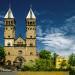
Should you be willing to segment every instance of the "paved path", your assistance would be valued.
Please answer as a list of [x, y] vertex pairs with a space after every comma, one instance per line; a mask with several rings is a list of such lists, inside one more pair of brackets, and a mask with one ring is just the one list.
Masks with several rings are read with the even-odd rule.
[[17, 75], [17, 72], [0, 72], [0, 75]]

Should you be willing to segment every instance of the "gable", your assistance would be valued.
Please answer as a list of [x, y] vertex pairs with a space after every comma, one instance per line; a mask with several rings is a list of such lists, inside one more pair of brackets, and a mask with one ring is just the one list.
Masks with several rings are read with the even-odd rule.
[[25, 40], [23, 40], [20, 36], [15, 42], [15, 44], [17, 44], [21, 42], [21, 43], [25, 44]]

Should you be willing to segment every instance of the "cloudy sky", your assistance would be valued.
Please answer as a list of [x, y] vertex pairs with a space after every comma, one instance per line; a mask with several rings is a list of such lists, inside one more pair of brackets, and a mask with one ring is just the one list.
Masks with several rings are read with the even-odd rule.
[[72, 54], [70, 53], [75, 53], [75, 0], [9, 0], [11, 1], [7, 0], [0, 0], [0, 44], [4, 45], [3, 44], [4, 40], [3, 41], [3, 36], [4, 22], [4, 18], [3, 18], [5, 15], [9, 7], [9, 3], [11, 4], [11, 8], [13, 12], [16, 22], [16, 39], [21, 33], [22, 35], [22, 37], [25, 38], [25, 26], [26, 26], [25, 22], [25, 18], [28, 12], [31, 5], [32, 5], [32, 8], [37, 18], [37, 50], [39, 51], [43, 49], [49, 50], [49, 51], [58, 53], [59, 54], [65, 56]]

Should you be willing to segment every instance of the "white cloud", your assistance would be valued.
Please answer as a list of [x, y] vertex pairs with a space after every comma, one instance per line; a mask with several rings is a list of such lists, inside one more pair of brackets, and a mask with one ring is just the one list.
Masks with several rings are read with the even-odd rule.
[[[44, 37], [42, 36], [39, 37], [38, 35], [37, 39], [41, 41], [41, 44], [42, 42], [44, 44], [44, 48], [53, 52], [55, 52], [61, 55], [65, 55], [66, 56], [72, 53], [73, 52], [75, 52], [75, 43], [74, 36], [70, 37], [67, 37], [64, 32], [63, 33], [60, 29], [59, 32], [55, 30], [54, 29], [54, 32], [52, 28], [51, 32], [46, 34], [45, 32], [44, 34], [46, 35]], [[40, 30], [42, 30], [41, 28]], [[56, 28], [55, 27], [55, 29], [56, 29]], [[52, 31], [53, 31], [53, 32], [52, 33]], [[42, 34], [43, 34], [44, 33], [42, 33]]]
[[2, 21], [0, 21], [0, 24], [4, 24], [4, 22]]
[[46, 14], [46, 12], [44, 11], [38, 12], [40, 11], [34, 11], [34, 13], [38, 16], [40, 16]]
[[52, 34], [48, 34], [44, 37], [38, 37], [36, 38], [42, 41], [43, 44], [44, 42], [44, 45], [48, 46], [52, 47], [51, 46], [55, 48], [56, 47], [57, 47], [61, 49], [62, 47], [62, 49], [66, 49], [66, 48], [70, 47], [71, 43], [72, 45], [72, 40], [68, 39], [61, 33], [56, 33]]
[[73, 17], [68, 18], [65, 20], [65, 24], [61, 27], [61, 29], [67, 32], [70, 32], [75, 33], [75, 16], [71, 16]]
[[4, 23], [1, 19], [0, 24], [0, 28], [4, 28]]
[[41, 36], [40, 37], [46, 34], [44, 32], [43, 34], [42, 28], [39, 26], [35, 27], [37, 28], [37, 36]]
[[[65, 20], [65, 21], [64, 25], [61, 25], [61, 27], [55, 28], [56, 27], [51, 27], [46, 29], [45, 33], [42, 32], [42, 29], [39, 25], [38, 29], [39, 27], [39, 32], [37, 38], [37, 39], [41, 41], [42, 44], [44, 44], [44, 48], [53, 52], [55, 52], [61, 55], [62, 55], [66, 56], [72, 54], [70, 53], [75, 53], [75, 35], [70, 33], [75, 33], [75, 16], [73, 16], [69, 18]], [[45, 35], [43, 38], [44, 33]], [[40, 33], [41, 36], [39, 36]], [[68, 34], [70, 35], [65, 35]]]
[[4, 15], [0, 15], [0, 18], [4, 18]]

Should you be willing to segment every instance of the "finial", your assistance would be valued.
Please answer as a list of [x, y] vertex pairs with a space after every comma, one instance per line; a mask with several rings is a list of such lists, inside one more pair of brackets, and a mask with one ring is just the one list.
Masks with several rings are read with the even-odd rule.
[[30, 18], [32, 18], [32, 5], [30, 5]]
[[31, 3], [30, 8], [32, 8], [32, 4]]
[[10, 0], [9, 1], [9, 8], [11, 8], [11, 5]]

